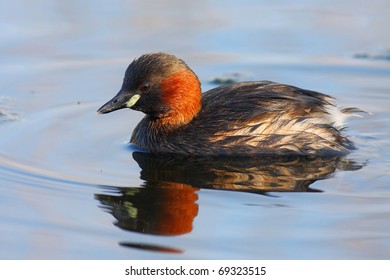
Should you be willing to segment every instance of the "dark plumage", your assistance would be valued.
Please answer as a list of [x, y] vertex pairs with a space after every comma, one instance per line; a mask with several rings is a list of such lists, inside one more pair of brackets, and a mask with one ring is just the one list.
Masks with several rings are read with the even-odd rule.
[[111, 100], [100, 108], [98, 112], [105, 113], [126, 107], [145, 112], [146, 116], [136, 127], [131, 138], [131, 142], [152, 153], [166, 153], [196, 155], [227, 155], [244, 156], [258, 154], [291, 155], [336, 155], [347, 154], [354, 148], [352, 142], [342, 135], [343, 128], [341, 120], [344, 115], [355, 112], [356, 108], [337, 109], [333, 98], [327, 95], [312, 91], [268, 81], [254, 82], [242, 82], [219, 87], [206, 92], [202, 96], [198, 78], [184, 62], [171, 55], [160, 53], [143, 55], [128, 66], [121, 91]]

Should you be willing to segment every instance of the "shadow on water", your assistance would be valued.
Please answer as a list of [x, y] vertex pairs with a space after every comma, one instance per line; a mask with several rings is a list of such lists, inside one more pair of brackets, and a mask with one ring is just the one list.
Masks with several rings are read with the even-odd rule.
[[[140, 177], [144, 182], [141, 187], [125, 187], [101, 186], [104, 190], [104, 194], [96, 194], [95, 198], [101, 202], [101, 207], [114, 216], [116, 220], [115, 225], [122, 229], [138, 233], [165, 236], [173, 236], [191, 233], [193, 223], [198, 213], [198, 190], [203, 189], [209, 189], [245, 192], [269, 195], [273, 192], [323, 192], [320, 190], [314, 189], [309, 186], [316, 181], [331, 177], [336, 170], [343, 171], [352, 171], [360, 169], [364, 166], [343, 157], [331, 158], [287, 157], [281, 158], [240, 158], [218, 157], [198, 157], [156, 156], [139, 152], [134, 152], [133, 157], [137, 162], [141, 169]], [[150, 244], [127, 242], [119, 242], [121, 246], [139, 249], [171, 253], [182, 253], [183, 251], [179, 249]]]

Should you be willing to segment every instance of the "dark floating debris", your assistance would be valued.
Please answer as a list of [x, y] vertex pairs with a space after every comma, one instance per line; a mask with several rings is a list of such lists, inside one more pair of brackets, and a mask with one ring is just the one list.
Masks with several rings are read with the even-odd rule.
[[354, 58], [361, 59], [382, 60], [390, 60], [390, 48], [388, 48], [383, 51], [374, 53], [366, 53], [368, 52], [356, 53], [354, 56]]
[[210, 78], [210, 83], [218, 85], [225, 85], [243, 81], [248, 80], [250, 79], [250, 75], [248, 74], [238, 72], [234, 72], [232, 73], [225, 73], [211, 79]]
[[18, 120], [19, 119], [19, 115], [11, 110], [10, 106], [8, 106], [7, 102], [8, 100], [0, 97], [0, 124], [10, 121]]

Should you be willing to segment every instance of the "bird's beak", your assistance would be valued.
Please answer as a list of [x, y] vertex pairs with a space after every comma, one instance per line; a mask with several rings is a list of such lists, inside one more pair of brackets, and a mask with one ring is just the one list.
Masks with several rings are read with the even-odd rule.
[[121, 90], [116, 96], [106, 103], [100, 108], [98, 109], [97, 113], [102, 114], [104, 114], [112, 112], [121, 109], [126, 108], [130, 108], [137, 102], [141, 95], [137, 94], [127, 94], [125, 93]]

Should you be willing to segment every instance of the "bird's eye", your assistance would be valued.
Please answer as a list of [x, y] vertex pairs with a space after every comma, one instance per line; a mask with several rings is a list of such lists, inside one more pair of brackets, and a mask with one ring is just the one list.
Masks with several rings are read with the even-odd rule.
[[139, 90], [143, 93], [147, 92], [149, 91], [151, 86], [150, 87], [150, 83], [146, 82], [146, 83], [141, 84], [139, 88]]

